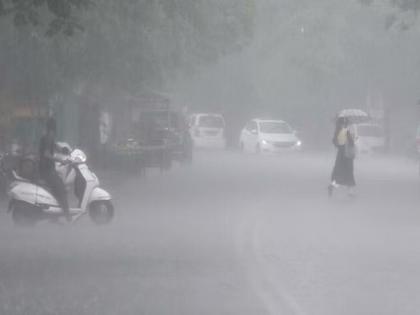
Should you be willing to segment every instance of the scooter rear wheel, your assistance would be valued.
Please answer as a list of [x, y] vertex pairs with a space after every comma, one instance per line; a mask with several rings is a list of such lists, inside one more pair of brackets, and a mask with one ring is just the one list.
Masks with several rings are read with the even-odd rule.
[[95, 224], [100, 225], [105, 225], [111, 222], [114, 216], [114, 208], [111, 202], [112, 201], [95, 201], [90, 204], [89, 209], [89, 216], [90, 218]]
[[37, 221], [37, 210], [34, 206], [21, 201], [13, 201], [11, 205], [11, 209], [12, 219], [15, 225], [19, 227], [30, 227], [35, 225]]

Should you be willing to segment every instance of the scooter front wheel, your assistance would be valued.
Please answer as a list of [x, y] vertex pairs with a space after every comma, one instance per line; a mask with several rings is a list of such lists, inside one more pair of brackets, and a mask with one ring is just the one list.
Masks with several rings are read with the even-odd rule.
[[100, 225], [105, 225], [111, 222], [114, 216], [114, 208], [111, 202], [112, 201], [95, 201], [90, 204], [88, 213], [90, 218], [95, 224]]

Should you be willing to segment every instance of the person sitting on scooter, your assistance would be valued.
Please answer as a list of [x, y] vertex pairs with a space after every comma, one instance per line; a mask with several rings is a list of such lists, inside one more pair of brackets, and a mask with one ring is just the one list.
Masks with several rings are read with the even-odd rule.
[[55, 118], [49, 118], [46, 125], [46, 134], [41, 139], [39, 149], [40, 158], [39, 169], [41, 178], [46, 182], [53, 195], [57, 200], [63, 211], [63, 214], [69, 222], [71, 219], [65, 185], [55, 168], [55, 162], [63, 163], [67, 163], [67, 161], [57, 157], [55, 154], [57, 146], [56, 141], [56, 130], [57, 128]]

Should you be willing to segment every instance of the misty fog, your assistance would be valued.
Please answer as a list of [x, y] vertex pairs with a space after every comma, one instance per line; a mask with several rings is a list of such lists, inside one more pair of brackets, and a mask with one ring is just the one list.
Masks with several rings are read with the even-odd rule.
[[420, 0], [134, 0], [130, 1], [92, 0], [0, 0], [0, 315], [143, 314], [251, 314], [342, 315], [365, 314], [417, 314], [420, 307], [420, 251], [416, 241], [420, 236], [420, 53]]

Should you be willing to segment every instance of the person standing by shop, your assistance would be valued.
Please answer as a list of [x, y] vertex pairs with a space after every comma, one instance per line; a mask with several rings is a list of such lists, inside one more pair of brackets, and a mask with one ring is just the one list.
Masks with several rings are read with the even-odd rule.
[[338, 117], [336, 121], [336, 125], [333, 139], [333, 143], [337, 149], [335, 164], [332, 172], [331, 181], [328, 187], [328, 193], [331, 198], [333, 194], [334, 189], [343, 186], [348, 188], [349, 194], [350, 196], [354, 196], [354, 189], [356, 185], [354, 174], [354, 161], [356, 153], [355, 142], [355, 137], [350, 128], [349, 127], [349, 120], [345, 117]]

